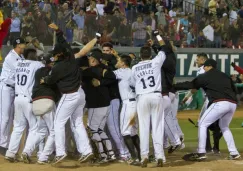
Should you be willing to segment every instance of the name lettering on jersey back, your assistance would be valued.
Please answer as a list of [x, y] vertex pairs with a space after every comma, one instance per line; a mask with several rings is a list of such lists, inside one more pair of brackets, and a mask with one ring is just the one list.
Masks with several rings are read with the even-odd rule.
[[16, 72], [24, 72], [28, 74], [30, 73], [30, 70], [26, 68], [29, 67], [30, 63], [18, 63], [17, 67], [20, 67], [18, 68], [17, 68]]
[[134, 69], [137, 71], [141, 71], [137, 74], [138, 79], [139, 78], [145, 75], [152, 74], [153, 74], [153, 70], [150, 70], [151, 67], [152, 69], [152, 63], [147, 63], [149, 64], [140, 65], [142, 66], [138, 66]]

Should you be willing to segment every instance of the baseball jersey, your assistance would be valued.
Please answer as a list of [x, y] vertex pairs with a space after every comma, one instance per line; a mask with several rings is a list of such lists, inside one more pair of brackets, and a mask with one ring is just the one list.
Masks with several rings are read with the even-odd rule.
[[138, 95], [150, 93], [157, 91], [161, 91], [162, 89], [161, 82], [162, 84], [161, 75], [161, 68], [163, 64], [166, 57], [164, 52], [162, 51], [160, 51], [157, 55], [156, 57], [151, 60], [147, 60], [139, 62], [139, 63], [132, 67], [132, 72], [131, 85], [134, 85], [137, 96]]
[[119, 69], [118, 69], [114, 71], [113, 71], [116, 76], [116, 78], [118, 81], [119, 92], [122, 100], [125, 100], [135, 98], [135, 93], [130, 86], [130, 81], [132, 74], [132, 70], [129, 68], [121, 68]]
[[15, 86], [15, 76], [16, 68], [18, 61], [22, 61], [24, 59], [23, 57], [18, 55], [14, 50], [11, 50], [6, 57], [3, 63], [1, 75], [0, 80], [6, 84], [7, 84], [13, 87]]
[[197, 72], [197, 76], [201, 74], [205, 73], [204, 66], [202, 66], [198, 68]]
[[23, 60], [23, 61], [17, 63], [16, 71], [15, 88], [15, 93], [24, 95], [30, 98], [31, 98], [32, 94], [32, 90], [35, 82], [35, 73], [39, 68], [44, 67], [44, 66], [45, 65], [38, 61], [27, 60]]

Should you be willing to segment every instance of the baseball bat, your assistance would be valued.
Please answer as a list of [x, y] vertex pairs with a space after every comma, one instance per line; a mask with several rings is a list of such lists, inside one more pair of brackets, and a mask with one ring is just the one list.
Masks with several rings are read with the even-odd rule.
[[188, 117], [188, 121], [194, 125], [196, 127], [198, 127], [195, 123], [194, 121], [189, 118]]

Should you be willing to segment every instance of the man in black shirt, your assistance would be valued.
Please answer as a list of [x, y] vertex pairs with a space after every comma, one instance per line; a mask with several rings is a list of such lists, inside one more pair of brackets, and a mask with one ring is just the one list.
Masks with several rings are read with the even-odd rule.
[[113, 151], [111, 143], [104, 129], [106, 124], [109, 113], [110, 107], [110, 95], [109, 90], [107, 86], [101, 86], [97, 87], [93, 86], [93, 78], [101, 80], [102, 76], [103, 68], [107, 67], [101, 63], [102, 58], [102, 54], [101, 50], [97, 49], [93, 49], [88, 57], [89, 67], [82, 72], [83, 76], [82, 80], [83, 86], [86, 96], [86, 103], [88, 110], [88, 126], [92, 134], [91, 138], [98, 146], [99, 152], [101, 157], [99, 163], [103, 163], [109, 161], [114, 161], [116, 158]]
[[190, 160], [194, 160], [199, 161], [206, 159], [206, 144], [207, 128], [213, 123], [219, 119], [219, 126], [223, 134], [225, 140], [227, 144], [230, 154], [228, 159], [235, 160], [240, 158], [239, 153], [235, 146], [234, 140], [231, 132], [229, 128], [229, 125], [236, 109], [237, 104], [236, 93], [234, 85], [230, 77], [224, 73], [216, 69], [217, 63], [214, 59], [208, 59], [204, 64], [204, 69], [206, 73], [200, 75], [190, 82], [185, 82], [176, 84], [175, 87], [177, 90], [188, 89], [196, 89], [203, 88], [208, 98], [209, 102], [209, 106], [202, 117], [200, 119], [198, 124], [199, 130], [199, 136], [198, 153], [190, 155]]
[[[126, 146], [122, 135], [120, 130], [119, 115], [119, 111], [121, 102], [120, 99], [120, 95], [118, 86], [118, 82], [116, 79], [112, 84], [108, 85], [110, 98], [110, 113], [108, 116], [107, 121], [107, 125], [108, 129], [113, 141], [114, 141], [116, 149], [118, 156], [122, 159], [126, 159], [128, 156], [129, 152]], [[119, 57], [117, 53], [113, 48], [113, 45], [108, 42], [107, 42], [102, 45], [102, 49], [103, 55], [107, 64], [107, 67], [111, 70], [116, 70], [115, 66]]]
[[74, 132], [75, 142], [76, 140], [77, 149], [82, 156], [78, 159], [82, 163], [94, 157], [92, 151], [89, 141], [83, 122], [83, 110], [85, 103], [85, 95], [83, 90], [81, 87], [80, 74], [80, 70], [75, 60], [75, 58], [71, 48], [67, 43], [63, 36], [62, 32], [58, 28], [55, 24], [50, 24], [49, 27], [55, 30], [57, 34], [57, 43], [54, 48], [52, 52], [55, 63], [51, 71], [49, 76], [44, 77], [41, 81], [42, 84], [52, 85], [56, 84], [59, 90], [62, 94], [61, 99], [57, 108], [54, 125], [55, 139], [56, 152], [56, 156], [54, 164], [58, 163], [64, 159], [67, 155], [65, 149], [65, 125], [69, 118], [70, 119], [72, 131]]

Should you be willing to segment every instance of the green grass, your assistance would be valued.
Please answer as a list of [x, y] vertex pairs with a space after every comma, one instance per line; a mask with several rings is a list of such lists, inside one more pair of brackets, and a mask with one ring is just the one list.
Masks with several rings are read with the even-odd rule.
[[[185, 141], [186, 147], [185, 151], [191, 152], [189, 151], [195, 151], [197, 148], [198, 129], [192, 125], [189, 121], [182, 119], [184, 120], [179, 120], [179, 123], [183, 132], [185, 136]], [[235, 141], [236, 146], [240, 153], [242, 153], [243, 151], [243, 127], [241, 127], [241, 123], [243, 122], [243, 118], [237, 118], [233, 119], [230, 125], [231, 130]], [[220, 149], [221, 151], [228, 152], [226, 144], [223, 137], [222, 137], [220, 141]], [[213, 140], [211, 140], [211, 144], [213, 145]]]

